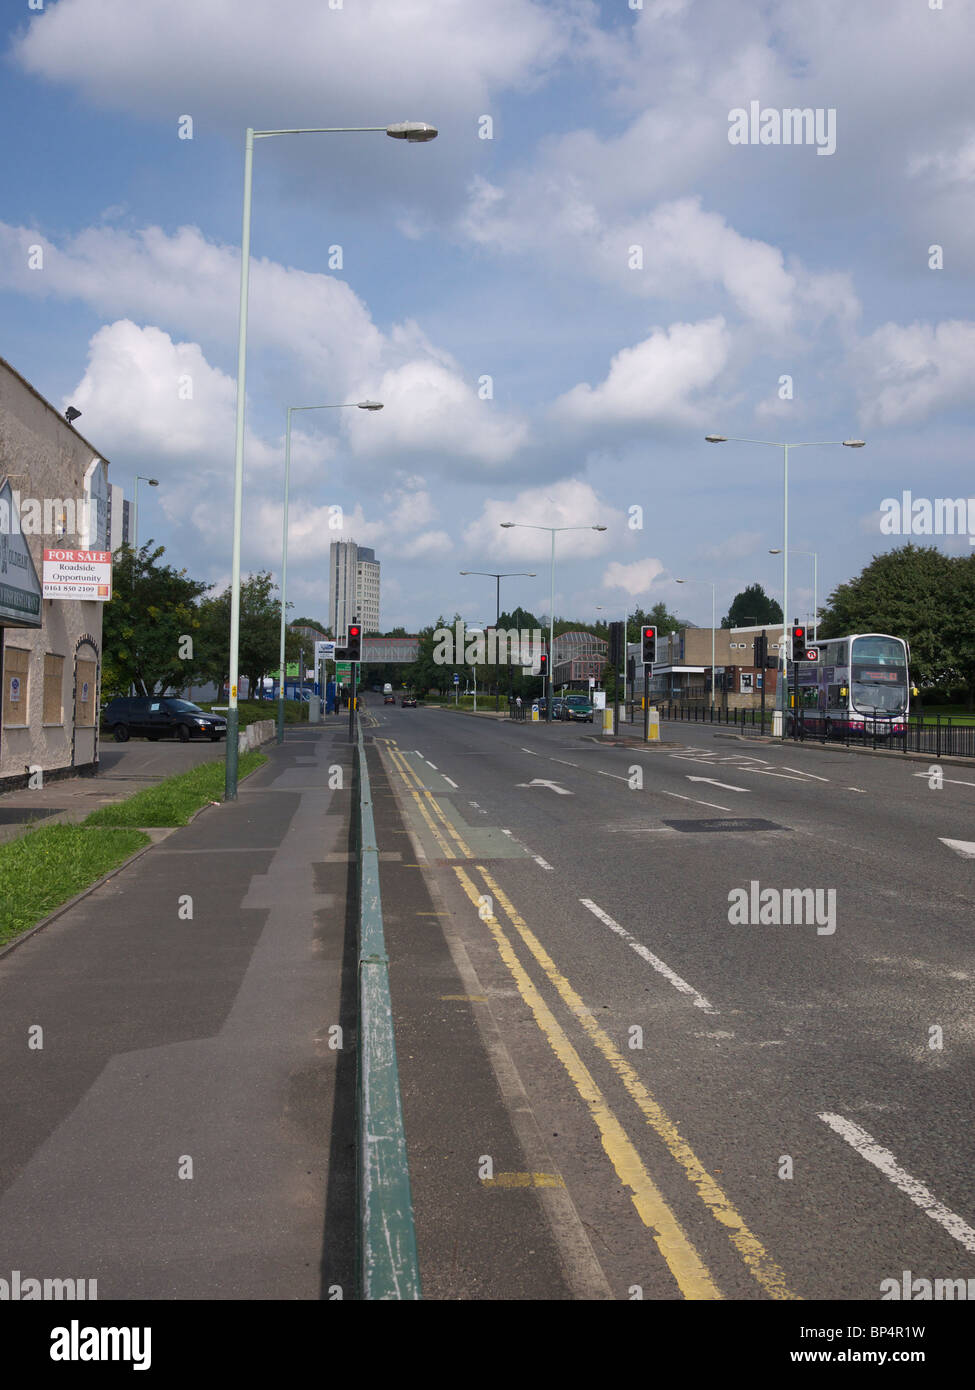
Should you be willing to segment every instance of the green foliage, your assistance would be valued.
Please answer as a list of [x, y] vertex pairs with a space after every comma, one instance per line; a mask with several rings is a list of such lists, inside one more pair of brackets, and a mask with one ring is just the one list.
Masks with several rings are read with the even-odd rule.
[[[262, 677], [279, 667], [281, 601], [272, 597], [278, 589], [269, 572], [262, 571], [242, 579], [240, 589], [239, 672], [248, 677], [250, 691], [261, 690]], [[231, 592], [230, 587], [221, 594], [207, 598], [199, 604], [203, 677], [221, 687], [229, 673], [229, 651]], [[306, 640], [286, 628], [285, 661], [296, 661], [300, 650], [307, 646]]]
[[781, 623], [783, 617], [781, 605], [767, 595], [762, 585], [756, 583], [749, 586], [737, 594], [731, 604], [728, 613], [721, 620], [720, 626], [724, 628], [765, 625]]
[[[201, 620], [197, 600], [206, 590], [206, 584], [188, 578], [186, 571], [159, 564], [164, 547], [141, 546], [137, 555], [127, 546], [117, 552], [114, 563], [113, 600], [103, 607], [103, 694], [106, 699], [128, 693], [130, 685], [150, 696], [180, 691], [199, 679], [203, 669], [201, 645]], [[180, 654], [190, 650], [186, 638], [192, 639], [192, 656]]]
[[912, 676], [918, 686], [962, 687], [970, 708], [975, 688], [975, 556], [950, 557], [936, 548], [908, 544], [875, 557], [856, 578], [838, 586], [831, 595], [818, 628], [821, 638], [856, 632], [880, 632], [904, 638], [910, 643]]

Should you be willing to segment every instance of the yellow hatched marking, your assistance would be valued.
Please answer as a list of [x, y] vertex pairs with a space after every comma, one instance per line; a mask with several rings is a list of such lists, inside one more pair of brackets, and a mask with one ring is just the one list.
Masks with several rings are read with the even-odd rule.
[[463, 867], [453, 865], [454, 871], [467, 896], [492, 933], [502, 959], [512, 975], [523, 998], [530, 1008], [539, 1027], [587, 1106], [600, 1134], [603, 1147], [620, 1179], [630, 1191], [634, 1205], [653, 1238], [685, 1298], [707, 1300], [721, 1299], [722, 1294], [642, 1162], [639, 1155], [603, 1096], [594, 1079], [529, 977], [495, 916], [482, 917], [481, 894]]
[[487, 1187], [516, 1188], [562, 1188], [566, 1185], [560, 1175], [535, 1172], [504, 1172], [496, 1175], [492, 1178], [481, 1179], [482, 1186]]
[[[423, 786], [422, 781], [403, 758], [403, 764], [410, 777], [415, 781], [417, 789], [427, 798], [429, 805], [448, 833], [455, 842], [461, 853], [460, 857], [470, 859], [474, 857], [472, 852], [443, 811], [436, 799], [434, 794]], [[455, 859], [458, 855], [451, 855], [447, 856]]]
[[492, 876], [480, 864], [477, 869], [488, 888], [570, 1010], [599, 1050], [618, 1074], [627, 1090], [675, 1160], [679, 1163], [714, 1218], [726, 1228], [730, 1240], [752, 1275], [773, 1298], [785, 1300], [798, 1298], [787, 1287], [784, 1273], [768, 1253], [713, 1177], [705, 1169], [675, 1124], [649, 1092], [633, 1067], [619, 1052], [523, 920]]
[[420, 797], [405, 775], [401, 754], [388, 749], [389, 756], [404, 782], [406, 789], [413, 797], [420, 813], [435, 839], [445, 858], [451, 860], [457, 857], [434, 823]]

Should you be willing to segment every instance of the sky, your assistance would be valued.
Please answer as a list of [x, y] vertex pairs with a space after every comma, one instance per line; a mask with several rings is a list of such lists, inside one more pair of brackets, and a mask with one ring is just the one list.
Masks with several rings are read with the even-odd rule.
[[[789, 455], [789, 610], [802, 619], [813, 610], [813, 551], [818, 557], [818, 600], [906, 537], [881, 532], [882, 502], [889, 497], [966, 497], [973, 492], [969, 433], [975, 348], [975, 110], [970, 99], [975, 12], [960, 0], [490, 0], [21, 0], [4, 7], [0, 229], [0, 353], [54, 405], [82, 410], [78, 427], [110, 463], [110, 479], [131, 495], [136, 474], [158, 478], [158, 489], [140, 488], [140, 541], [155, 539], [170, 562], [223, 589], [231, 573], [238, 304], [245, 130], [432, 123], [439, 138], [415, 145], [375, 132], [285, 135], [255, 142], [242, 557], [243, 571], [280, 570], [286, 409], [381, 400], [383, 411], [307, 410], [293, 418], [288, 592], [294, 614], [327, 620], [328, 542], [346, 538], [374, 548], [382, 566], [381, 628], [416, 628], [458, 611], [470, 624], [494, 619], [495, 581], [458, 571], [536, 571], [502, 581], [502, 607], [549, 613], [551, 535], [534, 527], [575, 527], [556, 536], [555, 613], [593, 622], [659, 603], [703, 626], [750, 582], [782, 599], [783, 451], [755, 443], [706, 444], [708, 432], [766, 442], [826, 442]], [[786, 144], [781, 111], [819, 113]], [[923, 538], [952, 554], [971, 554], [967, 536]]]

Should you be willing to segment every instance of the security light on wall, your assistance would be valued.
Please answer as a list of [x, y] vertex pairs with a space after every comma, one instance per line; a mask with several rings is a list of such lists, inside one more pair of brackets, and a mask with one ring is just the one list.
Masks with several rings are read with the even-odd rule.
[[70, 423], [81, 416], [82, 412], [70, 405], [65, 412], [65, 418]]

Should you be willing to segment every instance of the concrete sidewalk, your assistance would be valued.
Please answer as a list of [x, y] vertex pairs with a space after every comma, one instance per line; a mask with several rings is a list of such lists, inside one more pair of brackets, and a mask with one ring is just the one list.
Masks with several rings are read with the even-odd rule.
[[355, 865], [350, 856], [352, 751], [344, 724], [288, 731], [286, 744], [264, 746], [271, 762], [241, 784], [238, 801], [205, 810], [0, 961], [0, 1052], [5, 1082], [0, 1100], [0, 1272], [19, 1269], [23, 1277], [96, 1279], [99, 1299], [306, 1299], [353, 1294], [355, 1003], [355, 931], [345, 912]]

